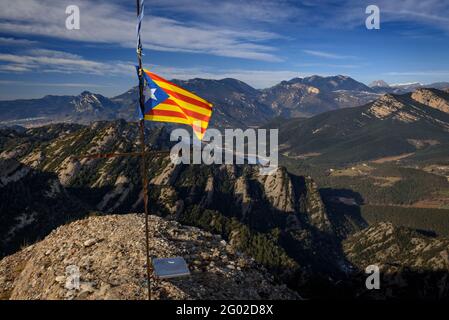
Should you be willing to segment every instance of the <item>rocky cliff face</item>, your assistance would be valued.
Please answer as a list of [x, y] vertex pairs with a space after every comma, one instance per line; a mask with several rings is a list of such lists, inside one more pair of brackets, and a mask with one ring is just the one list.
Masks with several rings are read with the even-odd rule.
[[432, 89], [418, 89], [411, 95], [412, 99], [413, 99], [423, 104], [441, 111], [449, 114], [449, 96], [446, 92], [438, 90]]
[[[390, 119], [405, 123], [412, 123], [420, 121], [442, 129], [449, 133], [449, 126], [447, 122], [448, 117], [445, 110], [449, 111], [449, 96], [442, 91], [435, 89], [419, 89], [409, 95], [397, 96], [389, 94], [384, 95], [370, 106], [367, 112], [376, 118], [381, 120]], [[432, 109], [444, 112], [442, 114], [438, 112], [434, 113]]]
[[408, 111], [406, 105], [400, 101], [390, 94], [386, 94], [372, 104], [372, 106], [368, 109], [368, 113], [378, 119], [384, 119], [391, 118], [402, 122], [409, 123], [417, 121], [419, 118]]
[[[128, 214], [86, 218], [58, 228], [43, 240], [20, 251], [0, 261], [0, 298], [7, 299], [147, 299], [144, 239], [144, 219], [142, 215]], [[150, 220], [150, 249], [152, 257], [168, 257], [181, 256], [185, 258], [191, 272], [190, 276], [168, 280], [163, 280], [152, 277], [152, 299], [299, 299], [298, 295], [290, 290], [284, 285], [277, 284], [264, 268], [259, 265], [252, 259], [235, 250], [219, 237], [192, 227], [187, 227], [151, 215]], [[80, 280], [79, 287], [65, 286], [70, 276], [67, 272], [67, 266], [75, 266], [79, 271]]]

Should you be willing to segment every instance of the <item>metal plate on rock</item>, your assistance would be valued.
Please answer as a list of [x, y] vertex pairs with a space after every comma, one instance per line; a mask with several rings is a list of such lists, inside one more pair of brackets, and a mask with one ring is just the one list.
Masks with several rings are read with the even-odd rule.
[[186, 276], [191, 275], [186, 262], [183, 257], [174, 257], [172, 258], [158, 258], [152, 259], [153, 269], [156, 276], [162, 279]]

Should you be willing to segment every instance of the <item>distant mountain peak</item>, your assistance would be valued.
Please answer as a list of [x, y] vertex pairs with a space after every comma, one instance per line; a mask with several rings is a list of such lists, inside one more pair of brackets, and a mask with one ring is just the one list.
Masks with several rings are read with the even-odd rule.
[[369, 87], [373, 88], [378, 87], [384, 88], [388, 88], [391, 86], [388, 83], [383, 80], [376, 80], [372, 82], [369, 85]]
[[119, 107], [113, 102], [107, 98], [99, 94], [95, 94], [90, 92], [86, 90], [79, 95], [73, 98], [69, 103], [74, 106], [74, 111], [78, 114], [95, 114], [102, 118], [101, 113], [106, 112], [112, 112]]
[[305, 79], [321, 79], [325, 77], [318, 75], [312, 75], [310, 76], [302, 78]]
[[314, 75], [310, 77], [306, 77], [302, 79], [301, 83], [305, 84], [310, 85], [317, 88], [321, 91], [334, 91], [343, 90], [367, 92], [372, 92], [371, 88], [360, 82], [359, 82], [348, 76], [343, 75], [327, 76], [322, 76]]

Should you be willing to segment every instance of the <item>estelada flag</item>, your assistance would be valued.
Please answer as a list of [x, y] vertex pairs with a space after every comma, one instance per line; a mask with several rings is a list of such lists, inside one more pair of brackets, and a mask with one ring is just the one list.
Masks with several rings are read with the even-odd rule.
[[185, 124], [190, 125], [198, 138], [202, 140], [209, 123], [210, 118], [212, 114], [212, 104], [204, 99], [159, 76], [149, 71], [144, 69], [144, 77], [146, 81], [145, 100], [146, 98], [144, 120]]

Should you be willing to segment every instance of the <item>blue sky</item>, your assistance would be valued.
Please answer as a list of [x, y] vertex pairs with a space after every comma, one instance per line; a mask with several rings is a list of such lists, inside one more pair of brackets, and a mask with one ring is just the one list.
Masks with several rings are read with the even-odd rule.
[[[311, 75], [347, 75], [366, 83], [379, 79], [392, 83], [449, 81], [449, 1], [387, 0], [372, 1], [340, 0], [336, 1], [230, 0], [147, 0], [142, 35], [144, 43], [144, 65], [166, 78], [188, 79], [197, 77], [218, 79], [228, 77], [237, 78], [257, 88], [269, 87], [283, 80]], [[86, 0], [16, 0], [0, 2], [0, 100], [39, 97], [49, 94], [77, 94], [85, 90], [113, 96], [126, 91], [137, 82], [132, 66], [135, 62], [135, 0], [90, 1]], [[65, 25], [66, 15], [65, 10], [68, 5], [79, 5], [81, 20], [81, 30], [66, 30]], [[381, 30], [368, 30], [365, 26], [366, 8], [371, 3], [380, 8]]]

